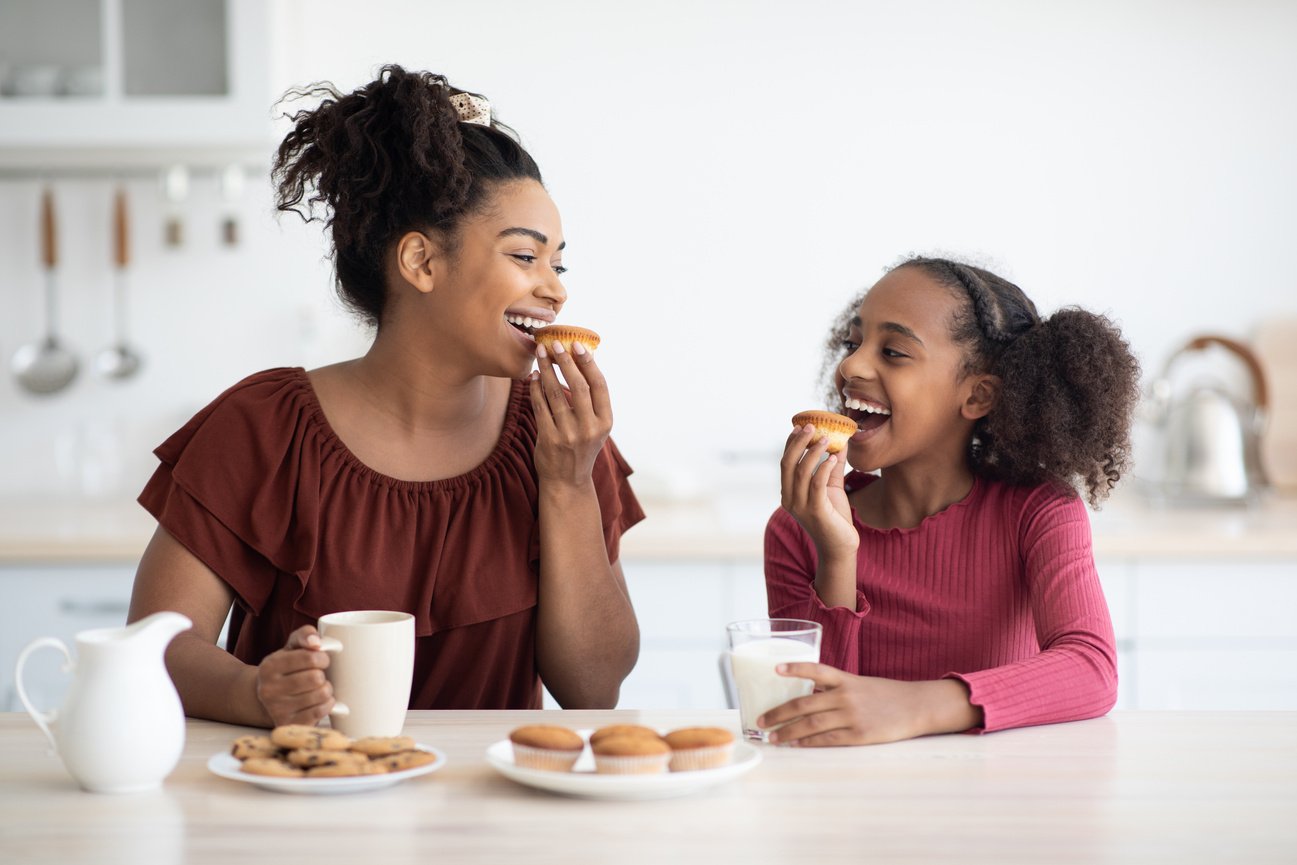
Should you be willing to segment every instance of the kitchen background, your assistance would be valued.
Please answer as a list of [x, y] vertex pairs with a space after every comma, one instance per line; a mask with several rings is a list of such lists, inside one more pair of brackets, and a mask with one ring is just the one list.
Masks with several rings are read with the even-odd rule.
[[[820, 349], [828, 322], [852, 295], [912, 251], [972, 258], [1018, 281], [1044, 311], [1075, 302], [1117, 318], [1151, 377], [1189, 336], [1211, 331], [1253, 344], [1267, 327], [1274, 416], [1291, 425], [1295, 381], [1281, 377], [1292, 353], [1279, 325], [1297, 317], [1291, 250], [1297, 234], [1297, 4], [1271, 2], [807, 2], [661, 0], [649, 7], [568, 0], [428, 4], [411, 0], [3, 0], [0, 4], [0, 359], [42, 336], [41, 190], [53, 189], [58, 225], [58, 334], [82, 365], [66, 390], [36, 397], [0, 369], [0, 581], [0, 710], [13, 703], [9, 669], [28, 638], [119, 617], [150, 523], [132, 500], [154, 466], [152, 447], [241, 376], [274, 365], [316, 366], [363, 352], [368, 336], [337, 305], [321, 227], [272, 212], [267, 155], [286, 128], [270, 106], [287, 88], [326, 78], [349, 91], [389, 62], [446, 73], [455, 84], [484, 93], [535, 155], [564, 218], [571, 299], [562, 319], [601, 331], [600, 362], [614, 388], [617, 440], [631, 462], [651, 519], [628, 535], [625, 560], [645, 629], [645, 656], [626, 688], [623, 705], [710, 705], [721, 699], [713, 663], [725, 619], [762, 613], [760, 526], [777, 503], [776, 461], [792, 412], [817, 404]], [[1095, 518], [1097, 552], [1123, 647], [1123, 706], [1168, 708], [1195, 705], [1297, 706], [1297, 629], [1280, 614], [1297, 606], [1297, 506], [1277, 492], [1248, 507], [1168, 509], [1139, 498], [1133, 488]], [[119, 185], [129, 196], [132, 259], [125, 273], [129, 341], [145, 360], [136, 376], [118, 381], [95, 374], [94, 356], [113, 342], [112, 206]], [[1230, 356], [1213, 350], [1183, 365], [1188, 374], [1217, 373], [1244, 399], [1249, 389]], [[1141, 427], [1139, 475], [1156, 480], [1159, 439]], [[670, 605], [685, 590], [699, 599], [689, 612]]]

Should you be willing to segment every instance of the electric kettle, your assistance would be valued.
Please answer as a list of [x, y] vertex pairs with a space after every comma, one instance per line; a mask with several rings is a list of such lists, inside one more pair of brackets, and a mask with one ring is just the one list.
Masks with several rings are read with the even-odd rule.
[[[1267, 483], [1260, 459], [1260, 438], [1265, 422], [1267, 403], [1267, 385], [1261, 365], [1253, 352], [1237, 341], [1216, 334], [1195, 337], [1170, 356], [1151, 388], [1151, 417], [1162, 433], [1164, 461], [1160, 491], [1172, 500], [1245, 501], [1254, 497]], [[1175, 394], [1168, 374], [1177, 358], [1212, 346], [1224, 348], [1242, 361], [1250, 371], [1253, 395], [1250, 402], [1238, 398], [1217, 382], [1198, 382], [1179, 395]]]

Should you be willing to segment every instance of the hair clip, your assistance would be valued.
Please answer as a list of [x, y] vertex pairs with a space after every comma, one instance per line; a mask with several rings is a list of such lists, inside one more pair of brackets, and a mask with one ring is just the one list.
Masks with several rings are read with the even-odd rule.
[[465, 92], [460, 92], [449, 97], [450, 102], [458, 113], [460, 122], [477, 124], [490, 127], [491, 123], [491, 112], [490, 103], [486, 98]]

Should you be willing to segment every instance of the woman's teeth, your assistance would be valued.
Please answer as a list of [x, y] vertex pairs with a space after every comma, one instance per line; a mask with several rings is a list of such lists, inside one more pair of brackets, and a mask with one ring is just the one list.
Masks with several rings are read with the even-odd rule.
[[511, 314], [506, 314], [505, 318], [508, 323], [521, 328], [529, 332], [535, 329], [547, 326], [549, 322], [536, 319], [526, 316]]
[[883, 415], [890, 415], [892, 411], [883, 407], [874, 405], [864, 401], [850, 398], [846, 398], [844, 402], [846, 408], [854, 410]]

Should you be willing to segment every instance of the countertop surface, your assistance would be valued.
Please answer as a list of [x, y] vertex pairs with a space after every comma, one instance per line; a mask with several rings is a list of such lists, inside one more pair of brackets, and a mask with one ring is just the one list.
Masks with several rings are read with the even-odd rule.
[[645, 801], [578, 800], [510, 782], [485, 761], [486, 749], [522, 723], [546, 722], [588, 729], [611, 723], [643, 723], [662, 729], [701, 724], [737, 728], [736, 712], [712, 710], [688, 712], [588, 711], [410, 712], [404, 732], [447, 753], [448, 763], [439, 771], [383, 789], [346, 795], [306, 796], [267, 791], [211, 774], [206, 763], [247, 729], [191, 720], [181, 762], [157, 792], [109, 795], [81, 792], [26, 715], [0, 714], [0, 860], [25, 863], [213, 863], [277, 861], [418, 863], [702, 863], [893, 862], [1042, 863], [1292, 863], [1297, 851], [1297, 712], [1192, 713], [1120, 712], [1101, 719], [990, 734], [936, 736], [888, 745], [820, 750], [757, 746], [762, 762], [742, 776], [680, 798]]
[[[1133, 494], [1122, 494], [1091, 515], [1096, 557], [1195, 558], [1297, 558], [1297, 497], [1273, 495], [1254, 506], [1177, 507], [1155, 505]], [[131, 500], [35, 501], [0, 500], [0, 562], [133, 564], [137, 562], [156, 526], [152, 517]], [[622, 557], [642, 561], [761, 560], [764, 523], [778, 503], [761, 498], [678, 501], [643, 499], [647, 519], [630, 530], [623, 539]]]

